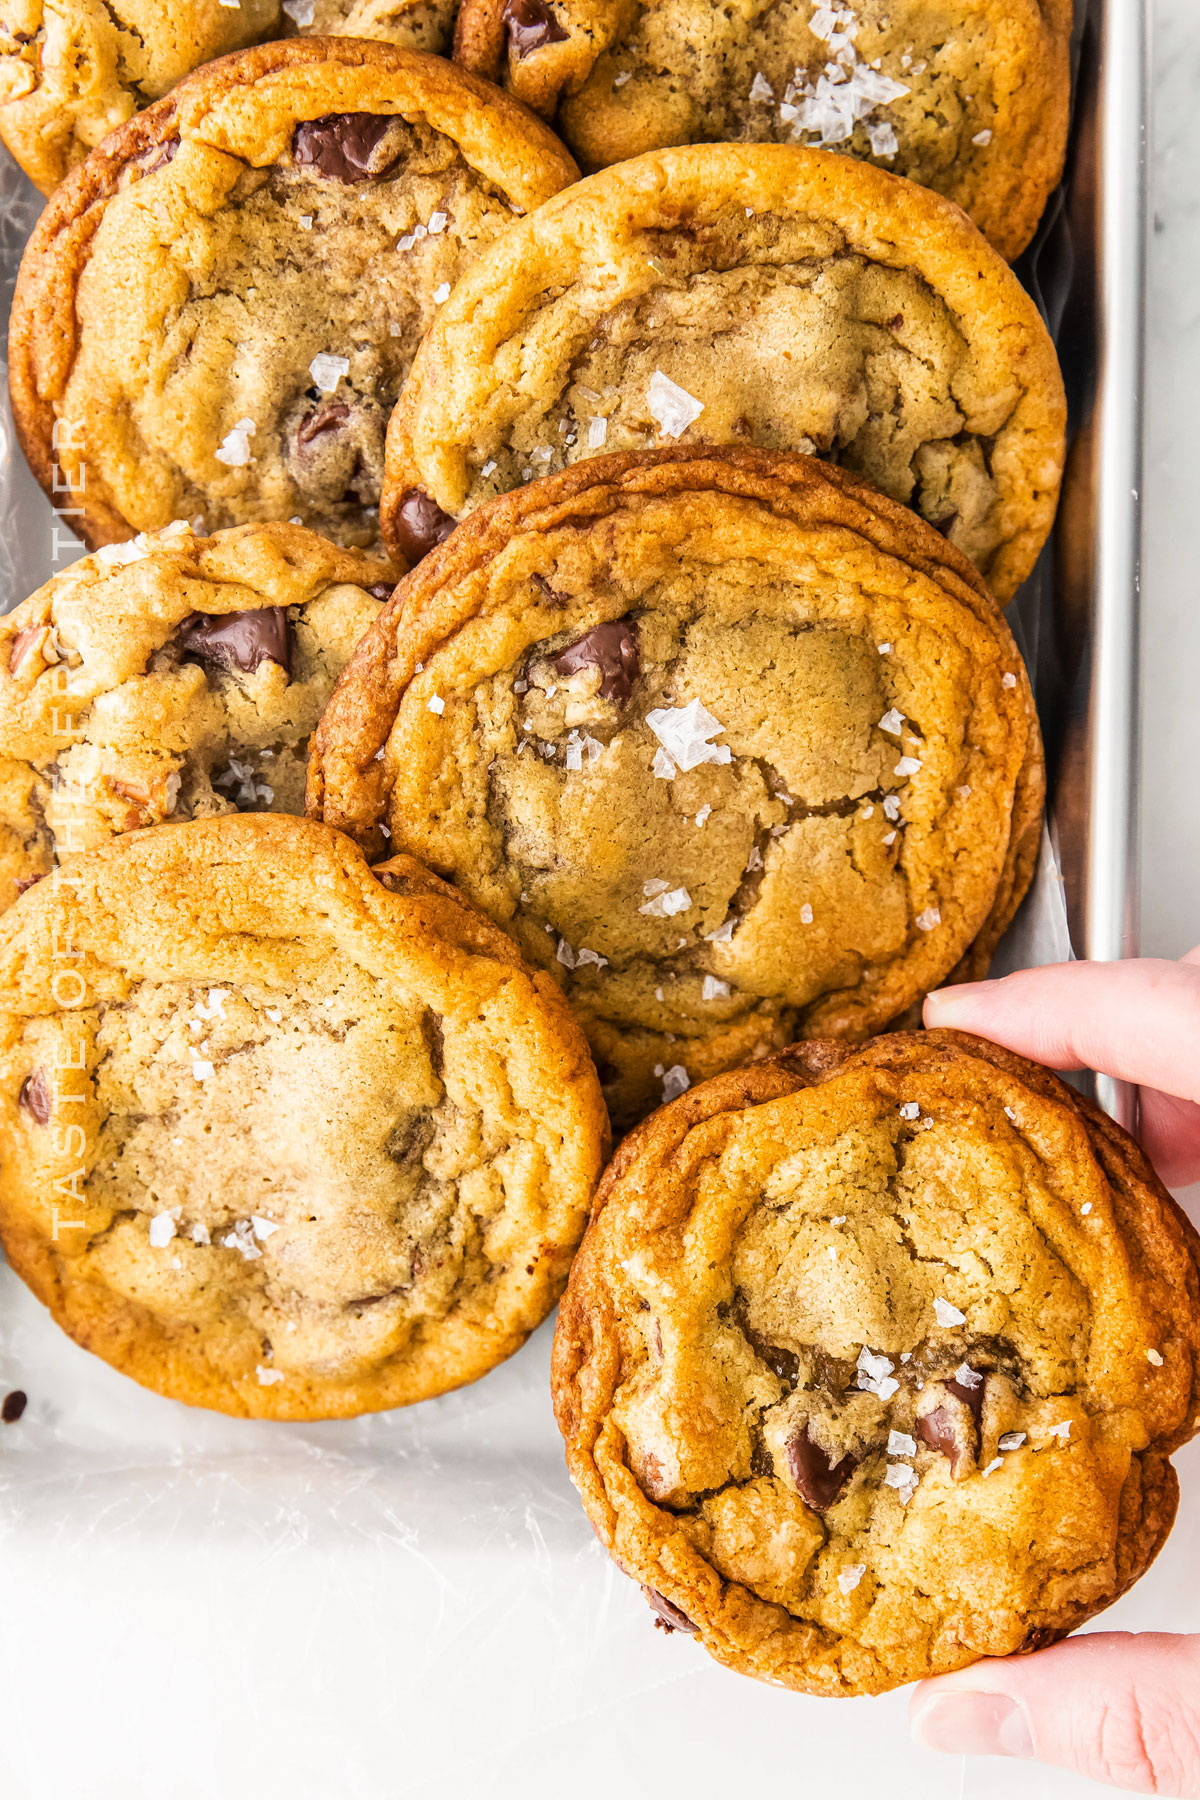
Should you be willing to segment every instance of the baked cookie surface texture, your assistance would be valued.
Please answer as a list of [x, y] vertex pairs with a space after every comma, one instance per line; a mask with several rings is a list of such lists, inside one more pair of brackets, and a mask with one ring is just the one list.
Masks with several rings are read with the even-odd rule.
[[1200, 1339], [1196, 1235], [1129, 1137], [1047, 1071], [978, 1040], [938, 1031], [878, 1039], [859, 1051], [828, 1043], [797, 1046], [769, 1062], [721, 1077], [659, 1111], [624, 1142], [607, 1173], [559, 1315], [553, 1362], [554, 1399], [571, 1473], [598, 1536], [669, 1626], [693, 1634], [717, 1660], [741, 1672], [818, 1695], [862, 1695], [1054, 1641], [1108, 1605], [1144, 1572], [1170, 1530], [1178, 1493], [1169, 1455], [1196, 1430]]
[[589, 460], [484, 507], [403, 581], [343, 673], [314, 739], [309, 810], [359, 841], [372, 859], [404, 848], [453, 881], [565, 987], [595, 1052], [614, 1122], [623, 1126], [684, 1085], [804, 1035], [869, 1036], [954, 972], [980, 975], [1029, 883], [1038, 847], [1044, 770], [1027, 675], [1000, 612], [969, 563], [910, 513], [814, 459], [755, 452], [678, 452]]
[[242, 527], [202, 540], [184, 526], [101, 550], [64, 571], [0, 621], [0, 909], [60, 861], [140, 827], [236, 811], [303, 813], [308, 741], [343, 666], [393, 589], [390, 565], [287, 524]]
[[694, 0], [464, 0], [457, 26], [456, 57], [553, 120], [585, 169], [601, 167], [662, 147], [707, 141], [797, 142], [869, 160], [945, 195], [963, 208], [1010, 261], [1028, 244], [1063, 167], [1069, 113], [1071, 0], [845, 0], [742, 0], [734, 7]]
[[608, 1125], [586, 1048], [555, 986], [528, 970], [509, 941], [409, 858], [371, 872], [347, 840], [305, 820], [259, 814], [156, 827], [82, 856], [25, 894], [0, 920], [0, 1230], [8, 1260], [76, 1341], [160, 1394], [242, 1416], [293, 1419], [340, 1417], [406, 1404], [474, 1380], [517, 1349], [559, 1296], [603, 1159]]
[[48, 194], [104, 137], [205, 62], [253, 43], [296, 33], [376, 38], [409, 48], [437, 53], [449, 49], [453, 23], [453, 0], [283, 0], [161, 0], [0, 0], [0, 139], [43, 193]]
[[368, 546], [376, 541], [387, 415], [421, 336], [470, 260], [516, 219], [574, 177], [574, 165], [547, 128], [507, 97], [439, 58], [362, 40], [316, 37], [260, 46], [204, 67], [105, 141], [58, 189], [27, 246], [18, 283], [10, 342], [14, 411], [23, 447], [47, 493], [92, 548], [186, 518], [199, 533], [269, 518], [304, 523], [339, 541]]
[[827, 153], [777, 146], [707, 145], [652, 153], [584, 180], [517, 224], [461, 281], [424, 340], [389, 424], [382, 524], [394, 552], [410, 560], [433, 540], [426, 509], [458, 519], [488, 497], [592, 455], [678, 443], [738, 445], [813, 453], [850, 470], [922, 515], [975, 562], [1000, 600], [1007, 601], [1030, 571], [1053, 521], [1063, 455], [1064, 397], [1054, 349], [1033, 303], [1010, 270], [954, 205], [880, 170]]

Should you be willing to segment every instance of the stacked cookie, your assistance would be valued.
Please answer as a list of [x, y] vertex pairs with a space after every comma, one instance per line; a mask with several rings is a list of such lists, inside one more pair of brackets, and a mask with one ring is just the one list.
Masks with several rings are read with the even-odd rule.
[[[447, 62], [448, 6], [307, 4], [276, 11], [191, 15], [127, 44], [121, 4], [12, 32], [0, 130], [54, 192], [22, 262], [10, 339], [14, 415], [31, 466], [93, 553], [15, 609], [0, 631], [0, 1234], [13, 1265], [75, 1339], [162, 1394], [248, 1416], [323, 1419], [414, 1402], [477, 1378], [517, 1348], [567, 1286], [553, 1384], [572, 1471], [597, 1530], [666, 1622], [735, 1666], [817, 1692], [866, 1692], [1071, 1629], [1142, 1572], [1170, 1526], [1173, 1451], [1195, 1419], [1200, 1330], [1193, 1237], [1131, 1144], [1042, 1072], [966, 1040], [885, 1032], [942, 982], [982, 974], [1029, 886], [1042, 832], [1043, 753], [1029, 680], [1000, 608], [1030, 572], [1052, 526], [1063, 457], [1063, 386], [1042, 320], [1004, 260], [1028, 241], [1061, 164], [1066, 113], [1066, 5], [895, 6], [595, 7], [582, 0], [465, 0]], [[997, 1576], [988, 1543], [1042, 1545]]]

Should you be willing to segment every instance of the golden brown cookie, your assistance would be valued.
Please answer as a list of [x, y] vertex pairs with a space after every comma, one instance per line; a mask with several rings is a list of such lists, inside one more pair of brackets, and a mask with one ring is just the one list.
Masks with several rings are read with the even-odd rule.
[[564, 985], [596, 1055], [614, 1122], [625, 1125], [680, 1088], [803, 1035], [866, 1037], [956, 970], [979, 976], [1027, 887], [1038, 849], [1043, 781], [1040, 737], [1026, 673], [1001, 614], [968, 561], [912, 514], [815, 459], [758, 452], [680, 452], [589, 460], [483, 507], [403, 581], [343, 673], [315, 737], [309, 808], [380, 856], [404, 848], [452, 880]]
[[548, 129], [508, 98], [441, 59], [359, 39], [315, 38], [265, 45], [206, 66], [109, 137], [58, 189], [25, 250], [9, 339], [14, 412], [23, 447], [47, 493], [92, 547], [187, 518], [199, 532], [265, 519], [293, 519], [340, 541], [369, 545], [377, 539], [385, 421], [418, 342], [453, 284], [480, 249], [575, 175], [574, 165]]
[[341, 1417], [411, 1403], [476, 1379], [518, 1348], [559, 1296], [604, 1157], [607, 1123], [587, 1049], [554, 984], [528, 970], [511, 942], [408, 857], [371, 871], [344, 837], [307, 821], [260, 814], [156, 827], [84, 855], [25, 894], [0, 920], [0, 1233], [10, 1263], [77, 1342], [166, 1396], [240, 1415], [286, 1419]]
[[465, 0], [458, 17], [455, 56], [464, 66], [499, 83], [556, 124], [584, 168], [597, 169], [658, 148], [707, 141], [797, 142], [869, 160], [943, 194], [961, 206], [1010, 261], [1029, 243], [1063, 166], [1069, 113], [1072, 0], [858, 0], [741, 0], [733, 7], [701, 0]]
[[101, 550], [53, 579], [0, 621], [0, 910], [58, 862], [135, 828], [235, 811], [303, 813], [307, 744], [339, 673], [395, 585], [391, 567], [292, 524], [239, 527], [204, 540], [185, 525]]
[[560, 1311], [553, 1360], [554, 1400], [571, 1474], [599, 1537], [667, 1626], [693, 1634], [720, 1663], [779, 1684], [827, 1696], [871, 1693], [1055, 1640], [1108, 1605], [1145, 1571], [1169, 1531], [1179, 1490], [1168, 1457], [1200, 1426], [1200, 1241], [1130, 1138], [1048, 1071], [971, 1037], [937, 1031], [878, 1039], [858, 1052], [833, 1043], [799, 1045], [766, 1063], [717, 1078], [659, 1111], [623, 1143], [606, 1175]]
[[584, 180], [514, 227], [461, 281], [424, 341], [389, 424], [382, 526], [394, 553], [412, 558], [434, 538], [442, 514], [457, 518], [495, 494], [599, 452], [711, 443], [817, 452], [919, 512], [971, 558], [1004, 601], [1030, 571], [1053, 521], [1063, 456], [1064, 395], [1053, 347], [1030, 297], [955, 205], [880, 170], [829, 153], [774, 146], [708, 145], [653, 153]]
[[255, 42], [295, 32], [376, 38], [409, 48], [441, 53], [450, 47], [454, 0], [282, 0], [195, 0], [0, 0], [0, 138], [29, 176], [46, 195], [106, 135], [201, 64]]

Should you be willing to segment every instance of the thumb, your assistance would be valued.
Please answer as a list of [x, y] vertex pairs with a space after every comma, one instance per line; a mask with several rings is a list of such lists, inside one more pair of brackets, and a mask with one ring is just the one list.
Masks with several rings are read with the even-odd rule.
[[1152, 1634], [1105, 1633], [1077, 1637], [1026, 1658], [989, 1659], [916, 1687], [909, 1715], [915, 1739], [931, 1748], [959, 1754], [987, 1754], [1036, 1759], [1120, 1788], [1167, 1796], [1200, 1796], [1200, 1638]]

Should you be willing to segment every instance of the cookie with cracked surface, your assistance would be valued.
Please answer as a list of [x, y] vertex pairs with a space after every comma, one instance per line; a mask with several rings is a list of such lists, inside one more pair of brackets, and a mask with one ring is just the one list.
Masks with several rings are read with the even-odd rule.
[[93, 0], [0, 0], [0, 138], [31, 179], [47, 195], [106, 135], [205, 62], [264, 39], [281, 37], [298, 29], [305, 34], [376, 38], [409, 48], [439, 53], [450, 47], [454, 0], [285, 0], [236, 0]]
[[208, 65], [112, 135], [57, 189], [21, 261], [10, 340], [12, 389], [18, 433], [36, 475], [92, 548], [187, 517], [200, 531], [269, 519], [294, 519], [340, 541], [368, 546], [376, 541], [386, 419], [414, 351], [447, 292], [480, 249], [575, 175], [574, 165], [548, 129], [509, 98], [439, 58], [361, 39], [317, 38], [264, 45]]
[[829, 153], [773, 146], [709, 145], [654, 153], [588, 178], [515, 226], [461, 281], [422, 344], [389, 425], [382, 525], [394, 552], [412, 557], [405, 512], [420, 502], [458, 518], [494, 494], [604, 450], [640, 450], [675, 441], [817, 452], [919, 512], [974, 561], [1003, 601], [1029, 573], [1053, 521], [1063, 455], [1064, 395], [1053, 347], [1031, 299], [957, 207], [885, 172]]
[[237, 811], [303, 813], [307, 745], [337, 677], [395, 585], [391, 565], [289, 524], [240, 527], [203, 540], [185, 525], [100, 551], [54, 578], [0, 621], [0, 910], [58, 863], [132, 829]]
[[668, 1625], [696, 1634], [714, 1658], [741, 1672], [822, 1696], [865, 1694], [1053, 1641], [1109, 1604], [1144, 1572], [1170, 1529], [1178, 1492], [1169, 1457], [1200, 1425], [1200, 1241], [1130, 1138], [1048, 1071], [971, 1037], [937, 1031], [880, 1038], [858, 1051], [833, 1043], [803, 1045], [708, 1083], [655, 1114], [622, 1144], [605, 1176], [559, 1315], [551, 1377], [571, 1475], [599, 1537]]
[[286, 1419], [341, 1417], [415, 1402], [478, 1378], [517, 1349], [559, 1296], [603, 1160], [607, 1122], [587, 1049], [555, 985], [526, 967], [513, 944], [421, 866], [402, 856], [372, 872], [347, 840], [309, 821], [260, 814], [162, 826], [88, 853], [29, 892], [0, 919], [0, 1237], [12, 1265], [75, 1340], [158, 1393], [238, 1415]]
[[584, 168], [598, 169], [657, 148], [707, 141], [797, 142], [869, 160], [945, 195], [963, 208], [1009, 261], [1027, 247], [1063, 167], [1069, 111], [1072, 0], [852, 0], [831, 7], [822, 0], [748, 0], [728, 8], [699, 0], [463, 0], [456, 31], [455, 58], [553, 120]]
[[615, 1124], [628, 1124], [673, 1091], [803, 1035], [869, 1036], [954, 972], [979, 976], [1028, 885], [1039, 844], [1044, 767], [1028, 678], [1001, 614], [969, 563], [909, 512], [814, 459], [761, 452], [680, 452], [596, 459], [492, 502], [404, 579], [344, 671], [314, 739], [309, 809], [380, 856], [402, 847], [452, 879], [565, 987], [592, 1043]]

